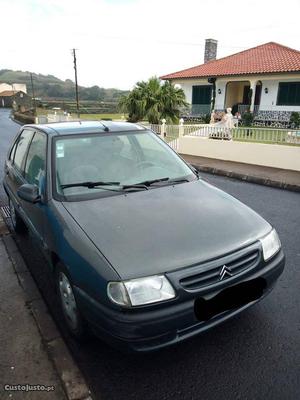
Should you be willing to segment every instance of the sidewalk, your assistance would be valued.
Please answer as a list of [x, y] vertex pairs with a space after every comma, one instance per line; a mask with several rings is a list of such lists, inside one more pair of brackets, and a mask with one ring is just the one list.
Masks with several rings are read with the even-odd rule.
[[[1, 278], [0, 291], [0, 399], [61, 400], [90, 399], [88, 389], [80, 372], [76, 366], [48, 311], [13, 239], [5, 227], [2, 217], [0, 216], [0, 229], [2, 236], [0, 236], [0, 274]], [[32, 390], [27, 392], [25, 386], [18, 391], [8, 386], [27, 385], [43, 385], [42, 391]]]
[[235, 162], [213, 159], [204, 157], [181, 154], [184, 159], [195, 167], [200, 171], [211, 173], [218, 175], [226, 176], [254, 183], [293, 191], [300, 192], [300, 172], [275, 168], [261, 166]]

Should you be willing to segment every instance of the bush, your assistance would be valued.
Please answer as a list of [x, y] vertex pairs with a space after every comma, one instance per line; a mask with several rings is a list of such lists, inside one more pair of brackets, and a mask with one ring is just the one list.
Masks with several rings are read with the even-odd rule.
[[16, 120], [25, 124], [31, 124], [35, 123], [35, 117], [33, 115], [25, 114], [18, 112], [14, 112], [13, 116]]
[[210, 114], [206, 114], [203, 118], [204, 119], [204, 123], [207, 124], [211, 123], [210, 122], [211, 116]]
[[290, 117], [290, 121], [291, 127], [295, 128], [299, 128], [300, 126], [300, 113], [296, 112], [292, 112]]
[[245, 126], [252, 126], [254, 118], [254, 114], [250, 112], [245, 112], [242, 116], [242, 125]]

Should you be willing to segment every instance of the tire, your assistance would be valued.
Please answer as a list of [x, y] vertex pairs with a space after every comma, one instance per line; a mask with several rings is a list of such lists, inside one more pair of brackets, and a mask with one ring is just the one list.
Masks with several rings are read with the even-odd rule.
[[81, 341], [85, 338], [86, 334], [86, 325], [78, 307], [74, 293], [72, 282], [66, 269], [63, 264], [59, 262], [56, 267], [55, 274], [55, 282], [56, 290], [65, 325], [68, 330], [76, 339]]
[[13, 228], [14, 229], [16, 233], [23, 233], [27, 231], [27, 228], [25, 224], [21, 218], [16, 210], [14, 205], [11, 199], [9, 197], [9, 202], [10, 216]]

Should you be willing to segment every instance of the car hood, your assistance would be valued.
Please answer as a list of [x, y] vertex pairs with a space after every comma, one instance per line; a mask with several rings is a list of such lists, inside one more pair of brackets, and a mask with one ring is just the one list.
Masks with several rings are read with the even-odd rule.
[[222, 256], [252, 243], [269, 232], [272, 228], [262, 217], [233, 197], [201, 180], [170, 186], [165, 186], [149, 190], [118, 195], [85, 201], [63, 203], [65, 208], [112, 265], [122, 279], [128, 279], [171, 271]]

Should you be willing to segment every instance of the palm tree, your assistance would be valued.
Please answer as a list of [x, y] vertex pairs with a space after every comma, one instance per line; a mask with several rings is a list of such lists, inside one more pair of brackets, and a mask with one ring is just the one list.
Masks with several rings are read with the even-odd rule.
[[161, 115], [161, 118], [165, 118], [168, 121], [175, 122], [178, 120], [180, 113], [180, 107], [187, 107], [188, 103], [186, 102], [185, 97], [184, 91], [180, 88], [176, 88], [170, 81], [166, 81], [162, 87], [162, 101], [163, 107]]
[[128, 112], [130, 122], [136, 122], [143, 119], [147, 119], [151, 124], [158, 124], [163, 117], [168, 121], [175, 122], [179, 117], [180, 107], [187, 106], [183, 90], [179, 88], [175, 88], [171, 82], [166, 81], [162, 84], [160, 80], [156, 77], [151, 77], [148, 82], [142, 81], [137, 83], [131, 93], [127, 96], [123, 96], [120, 100], [119, 105], [122, 111]]
[[145, 101], [140, 94], [135, 88], [132, 92], [131, 92], [126, 96], [122, 96], [119, 101], [119, 109], [123, 112], [128, 112], [128, 121], [131, 122], [135, 122], [139, 121], [143, 119], [145, 114], [145, 109], [146, 103]]

